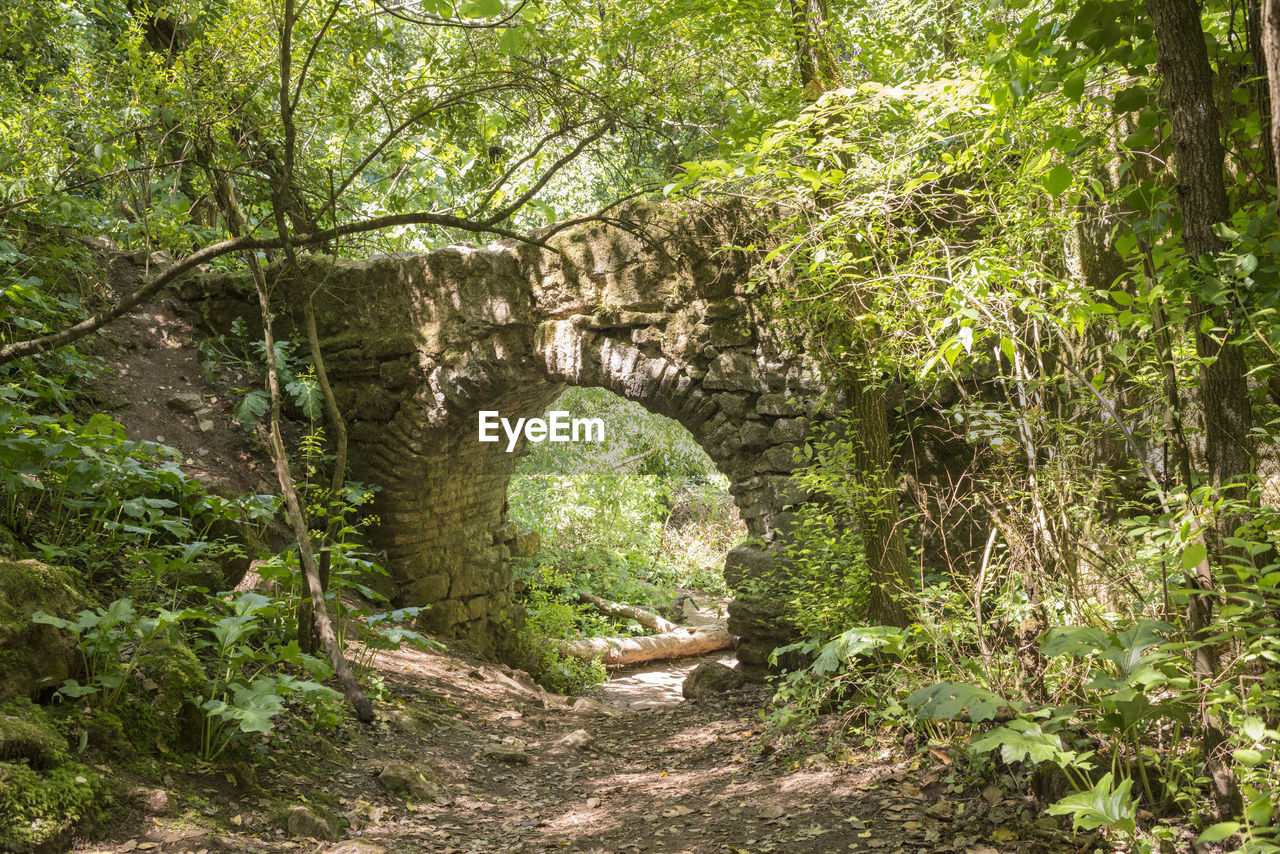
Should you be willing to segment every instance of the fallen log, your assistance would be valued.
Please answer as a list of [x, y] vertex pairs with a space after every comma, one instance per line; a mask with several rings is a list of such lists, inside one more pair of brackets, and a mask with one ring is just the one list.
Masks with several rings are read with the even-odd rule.
[[638, 607], [614, 603], [581, 590], [577, 595], [580, 602], [590, 605], [605, 615], [613, 617], [629, 618], [658, 633], [668, 633], [678, 630], [679, 626], [654, 613]]
[[704, 654], [733, 647], [735, 639], [722, 624], [696, 627], [679, 627], [675, 630], [654, 635], [625, 638], [585, 638], [562, 644], [561, 651], [566, 655], [585, 660], [601, 659], [607, 667], [617, 667], [650, 661], [665, 660]]

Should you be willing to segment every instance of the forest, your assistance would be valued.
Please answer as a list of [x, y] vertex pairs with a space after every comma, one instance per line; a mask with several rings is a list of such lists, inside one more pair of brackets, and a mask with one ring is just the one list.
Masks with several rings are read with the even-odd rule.
[[[0, 852], [460, 852], [1280, 852], [1280, 114], [1280, 7], [1263, 0], [0, 0]], [[494, 426], [555, 412], [596, 421], [604, 441], [542, 441]]]

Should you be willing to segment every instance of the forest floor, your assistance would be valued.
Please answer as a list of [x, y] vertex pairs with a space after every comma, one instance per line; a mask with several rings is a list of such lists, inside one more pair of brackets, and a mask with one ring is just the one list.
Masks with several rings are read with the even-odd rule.
[[[386, 690], [375, 725], [344, 724], [332, 733], [302, 735], [237, 771], [172, 767], [159, 790], [140, 780], [137, 804], [119, 815], [106, 840], [76, 846], [77, 854], [140, 851], [173, 852], [327, 852], [331, 854], [376, 854], [380, 852], [772, 852], [959, 852], [965, 854], [1092, 851], [1097, 838], [1072, 838], [1039, 812], [1030, 795], [979, 782], [969, 785], [943, 750], [912, 753], [881, 746], [829, 754], [824, 739], [800, 753], [778, 750], [763, 734], [759, 711], [769, 706], [770, 692], [754, 685], [712, 701], [682, 701], [678, 684], [695, 662], [679, 662], [622, 675], [593, 698], [550, 695], [521, 672], [452, 652], [405, 650], [378, 654], [371, 672]], [[379, 777], [387, 770], [417, 774], [417, 795], [392, 793]], [[321, 820], [301, 816], [290, 831], [290, 812], [307, 805]]]

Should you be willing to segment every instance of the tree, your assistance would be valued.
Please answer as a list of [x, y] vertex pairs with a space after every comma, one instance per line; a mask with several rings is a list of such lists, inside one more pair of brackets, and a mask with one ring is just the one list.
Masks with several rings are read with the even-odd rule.
[[[857, 325], [842, 343], [846, 350], [841, 356], [838, 383], [844, 392], [853, 423], [853, 475], [866, 489], [854, 508], [869, 570], [868, 618], [874, 623], [902, 627], [910, 624], [910, 615], [901, 598], [907, 587], [907, 551], [898, 511], [899, 496], [894, 469], [883, 378], [866, 373], [875, 346], [874, 333], [865, 324]], [[824, 0], [791, 0], [796, 59], [803, 95], [809, 100], [817, 100], [823, 92], [840, 88], [844, 82], [832, 45], [832, 35]], [[857, 284], [848, 292], [849, 310], [854, 316], [869, 316], [871, 307]], [[847, 169], [850, 165], [850, 154], [837, 150], [832, 166]], [[832, 202], [818, 195], [817, 204], [821, 209]]]

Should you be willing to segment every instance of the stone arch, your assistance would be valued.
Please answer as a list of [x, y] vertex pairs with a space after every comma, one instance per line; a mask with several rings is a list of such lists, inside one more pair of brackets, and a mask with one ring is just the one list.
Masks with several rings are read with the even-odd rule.
[[[747, 665], [762, 665], [770, 649], [786, 637], [780, 606], [750, 595], [750, 578], [772, 572], [777, 545], [788, 522], [786, 506], [804, 500], [789, 480], [793, 454], [825, 389], [811, 360], [757, 312], [748, 287], [752, 253], [722, 247], [765, 240], [747, 227], [758, 220], [741, 208], [634, 205], [625, 212], [626, 226], [587, 223], [556, 235], [547, 248], [508, 241], [484, 247], [454, 245], [421, 255], [383, 256], [357, 262], [311, 256], [298, 282], [273, 269], [274, 284], [290, 305], [313, 300], [330, 380], [349, 423], [351, 465], [356, 478], [379, 484], [377, 545], [384, 548], [404, 605], [430, 605], [424, 623], [434, 630], [465, 639], [483, 653], [501, 655], [513, 603], [509, 545], [516, 531], [506, 518], [506, 493], [518, 455], [478, 439], [478, 411], [494, 409], [511, 418], [541, 414], [567, 385], [602, 387], [683, 424], [725, 474], [754, 544], [733, 550], [726, 564], [726, 579], [736, 592], [729, 629], [743, 638], [738, 657]], [[235, 290], [235, 279], [205, 277], [205, 302], [216, 314], [219, 297]]]

